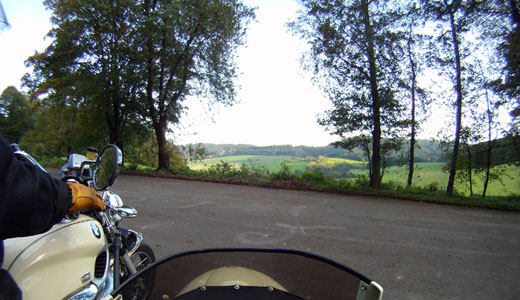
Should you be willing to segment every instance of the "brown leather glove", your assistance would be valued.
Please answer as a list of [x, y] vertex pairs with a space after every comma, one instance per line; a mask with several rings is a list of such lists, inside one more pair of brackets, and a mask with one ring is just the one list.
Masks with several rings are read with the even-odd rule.
[[73, 197], [72, 201], [72, 205], [69, 209], [69, 212], [77, 212], [83, 209], [90, 207], [94, 207], [101, 211], [106, 207], [101, 197], [98, 193], [94, 188], [88, 187], [82, 184], [72, 182], [68, 182], [69, 187], [71, 188]]

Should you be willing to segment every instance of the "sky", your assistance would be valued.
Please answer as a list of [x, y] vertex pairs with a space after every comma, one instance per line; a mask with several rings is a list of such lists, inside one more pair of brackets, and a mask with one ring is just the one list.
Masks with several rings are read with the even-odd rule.
[[[286, 23], [296, 17], [299, 6], [294, 0], [243, 0], [246, 5], [256, 7], [256, 19], [248, 27], [246, 45], [238, 49], [236, 60], [239, 74], [236, 83], [238, 87], [237, 102], [233, 107], [208, 106], [204, 99], [189, 98], [185, 103], [188, 111], [181, 117], [181, 123], [173, 128], [169, 137], [177, 144], [198, 143], [219, 143], [265, 145], [294, 145], [323, 146], [337, 140], [317, 124], [317, 117], [332, 106], [320, 89], [313, 85], [310, 74], [304, 72], [300, 66], [301, 54], [309, 47], [288, 31]], [[50, 14], [39, 0], [1, 0], [11, 28], [0, 33], [0, 92], [11, 84], [21, 90], [20, 78], [30, 70], [25, 68], [24, 61], [37, 50], [42, 52], [51, 40], [45, 37], [51, 27]]]
[[179, 140], [193, 142], [229, 143], [241, 143], [259, 145], [285, 144], [322, 146], [334, 141], [334, 137], [325, 132], [324, 128], [317, 124], [317, 115], [332, 106], [321, 91], [312, 84], [309, 74], [304, 74], [300, 67], [301, 54], [306, 48], [305, 43], [289, 33], [285, 24], [296, 17], [298, 6], [293, 0], [245, 0], [244, 4], [257, 8], [255, 21], [251, 23], [247, 32], [246, 46], [239, 49], [237, 57], [237, 64], [239, 68], [239, 76], [237, 82], [240, 87], [237, 96], [239, 102], [230, 108], [214, 107], [210, 113], [198, 99], [189, 99], [190, 112], [180, 120], [187, 130], [176, 136]]

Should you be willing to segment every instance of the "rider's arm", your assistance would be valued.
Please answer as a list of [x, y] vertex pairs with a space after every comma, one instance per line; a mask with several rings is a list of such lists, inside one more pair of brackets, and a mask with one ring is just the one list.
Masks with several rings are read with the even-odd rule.
[[51, 177], [51, 176], [33, 165], [17, 160], [7, 141], [0, 135], [0, 240], [15, 237], [32, 235], [44, 232], [64, 217], [72, 203], [72, 192], [67, 184]]

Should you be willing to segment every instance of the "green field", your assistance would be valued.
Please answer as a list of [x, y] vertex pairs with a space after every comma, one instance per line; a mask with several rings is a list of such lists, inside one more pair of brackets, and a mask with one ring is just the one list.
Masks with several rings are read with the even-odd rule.
[[236, 156], [229, 156], [210, 158], [204, 160], [200, 162], [192, 163], [188, 166], [195, 170], [206, 169], [219, 163], [222, 161], [229, 163], [238, 168], [243, 163], [255, 168], [265, 168], [271, 173], [280, 171], [282, 162], [283, 163], [289, 166], [292, 172], [299, 171], [305, 171], [306, 167], [315, 164], [330, 166], [340, 163], [346, 163], [357, 166], [363, 166], [364, 163], [347, 159], [337, 158], [321, 158], [323, 160], [307, 158], [301, 158], [294, 156], [279, 156], [257, 155], [240, 155]]
[[[362, 162], [338, 158], [328, 158], [324, 157], [316, 158], [301, 158], [292, 156], [239, 155], [241, 156], [226, 156], [206, 159], [200, 162], [190, 164], [190, 168], [197, 170], [209, 168], [223, 161], [228, 163], [237, 168], [243, 163], [255, 168], [265, 168], [271, 173], [280, 171], [282, 163], [288, 165], [292, 172], [301, 171], [305, 171], [306, 167], [315, 165], [326, 166], [330, 167], [335, 164], [343, 163], [347, 163], [353, 166], [352, 173], [356, 175], [364, 175], [368, 176], [368, 171], [362, 167], [366, 164]], [[413, 181], [413, 185], [426, 187], [431, 185], [435, 186], [440, 190], [444, 190], [447, 184], [448, 178], [448, 173], [443, 172], [442, 169], [445, 164], [441, 162], [439, 163], [418, 163], [415, 168]], [[496, 168], [503, 168], [504, 172], [501, 177], [501, 181], [495, 180], [489, 183], [487, 195], [498, 196], [508, 196], [512, 194], [520, 194], [520, 167], [510, 166], [500, 166]], [[406, 167], [390, 167], [384, 172], [383, 182], [395, 182], [405, 185], [408, 177], [408, 171]], [[474, 195], [482, 193], [484, 179], [482, 174], [473, 174], [474, 181], [473, 188]], [[461, 192], [469, 196], [469, 185], [466, 183], [456, 182], [456, 189]]]
[[238, 167], [242, 164], [246, 164], [252, 167], [257, 168], [265, 168], [271, 172], [278, 172], [281, 168], [281, 163], [284, 162], [291, 166], [292, 170], [304, 169], [307, 164], [302, 162], [298, 163], [289, 164], [290, 161], [296, 158], [292, 156], [268, 156], [246, 155], [240, 155], [236, 156], [230, 156], [211, 158], [206, 159], [200, 162], [190, 164], [189, 167], [195, 170], [205, 169], [215, 165], [223, 161], [231, 164], [236, 167]]
[[[520, 194], [520, 167], [514, 166], [499, 166], [495, 168], [503, 169], [503, 174], [500, 180], [491, 180], [488, 185], [487, 195], [498, 196], [508, 196], [512, 194]], [[427, 186], [433, 183], [438, 183], [441, 190], [445, 190], [448, 180], [449, 174], [442, 171], [444, 163], [419, 163], [414, 171], [413, 184], [419, 186]], [[393, 181], [403, 183], [407, 182], [408, 170], [404, 167], [391, 167], [386, 170], [383, 178], [383, 182]], [[481, 195], [483, 190], [484, 178], [484, 173], [477, 174], [473, 173], [473, 193], [477, 195]], [[470, 195], [469, 182], [456, 182], [456, 189], [466, 195]]]

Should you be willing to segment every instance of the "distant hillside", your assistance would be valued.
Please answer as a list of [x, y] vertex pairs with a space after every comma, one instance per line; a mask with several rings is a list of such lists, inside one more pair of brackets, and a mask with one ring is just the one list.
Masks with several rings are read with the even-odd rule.
[[[516, 163], [520, 163], [520, 136], [516, 135], [518, 136], [512, 137], [511, 136], [491, 141], [492, 155], [492, 166], [497, 165]], [[487, 155], [488, 143], [485, 142], [470, 146], [473, 158], [473, 162], [475, 167], [484, 167], [485, 163], [487, 160]]]
[[[302, 157], [316, 157], [323, 156], [333, 158], [341, 158], [359, 161], [366, 160], [361, 149], [355, 149], [352, 151], [347, 151], [341, 148], [337, 148], [330, 146], [317, 147], [284, 145], [262, 146], [258, 146], [243, 144], [202, 144], [210, 157], [218, 157], [240, 155], [284, 155]], [[416, 162], [437, 162], [442, 161], [441, 150], [440, 152], [439, 143], [426, 140], [419, 140], [416, 150]], [[407, 149], [403, 149], [402, 151], [391, 156], [394, 163], [407, 153]]]

